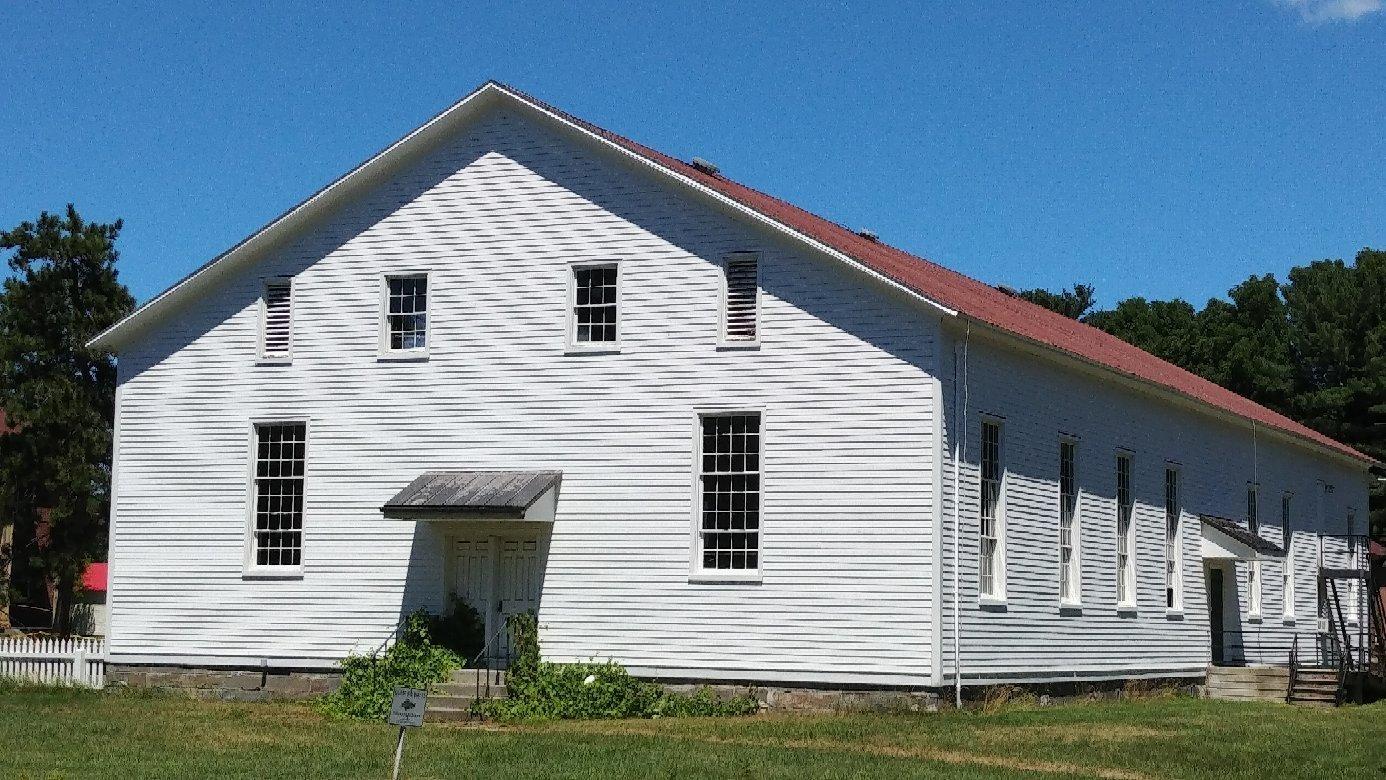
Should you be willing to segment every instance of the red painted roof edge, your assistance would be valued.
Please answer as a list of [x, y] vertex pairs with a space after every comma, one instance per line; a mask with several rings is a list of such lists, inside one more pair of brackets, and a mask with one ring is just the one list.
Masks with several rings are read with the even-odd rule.
[[843, 254], [895, 282], [964, 316], [1158, 387], [1369, 464], [1377, 461], [1364, 453], [1098, 329], [1006, 293], [956, 271], [857, 233], [839, 224], [718, 174], [713, 174], [593, 124], [504, 84], [493, 82], [499, 88], [678, 175], [699, 184], [801, 234]]

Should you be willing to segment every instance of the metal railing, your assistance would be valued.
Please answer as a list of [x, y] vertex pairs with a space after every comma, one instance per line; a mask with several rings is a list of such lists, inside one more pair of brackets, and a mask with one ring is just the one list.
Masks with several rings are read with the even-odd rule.
[[[489, 636], [478, 653], [467, 662], [467, 668], [474, 670], [476, 688], [474, 700], [479, 701], [490, 696], [492, 684], [500, 685], [505, 669], [512, 657], [508, 642], [502, 647], [499, 640], [508, 636], [509, 626], [503, 621], [501, 626]], [[497, 653], [497, 649], [503, 650]]]

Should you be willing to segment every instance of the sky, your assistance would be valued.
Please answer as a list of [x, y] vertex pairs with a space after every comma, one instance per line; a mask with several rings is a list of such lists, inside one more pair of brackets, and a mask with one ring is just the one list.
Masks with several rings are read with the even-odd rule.
[[1202, 2], [753, 3], [338, 2], [320, 4], [7, 3], [0, 23], [0, 228], [73, 204], [91, 221], [122, 219], [120, 277], [143, 302], [492, 77], [671, 155], [712, 159], [725, 175], [988, 282], [1022, 288], [1094, 284], [1105, 307], [1129, 296], [1206, 301], [1248, 277], [1386, 244], [1386, 13], [1381, 0], [1209, 0]]

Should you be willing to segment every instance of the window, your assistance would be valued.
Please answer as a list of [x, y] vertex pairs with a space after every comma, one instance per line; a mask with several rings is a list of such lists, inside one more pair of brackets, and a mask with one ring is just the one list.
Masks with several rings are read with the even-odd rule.
[[387, 277], [387, 285], [385, 349], [394, 352], [421, 352], [427, 349], [428, 277], [423, 274]]
[[[1347, 566], [1352, 569], [1367, 570], [1367, 565], [1363, 558], [1355, 526], [1355, 509], [1349, 508], [1346, 515], [1347, 535]], [[1354, 578], [1348, 582], [1346, 597], [1349, 605], [1344, 609], [1347, 622], [1353, 624], [1358, 624], [1364, 607], [1362, 596], [1361, 580]]]
[[724, 266], [725, 282], [724, 319], [724, 340], [730, 342], [756, 342], [758, 335], [758, 305], [759, 301], [758, 260], [756, 255], [749, 253], [738, 253], [728, 258]]
[[1081, 599], [1080, 578], [1076, 545], [1075, 526], [1078, 495], [1076, 477], [1076, 442], [1063, 440], [1059, 443], [1059, 538], [1060, 560], [1060, 594], [1062, 602], [1075, 603]]
[[1253, 483], [1248, 485], [1247, 490], [1247, 508], [1246, 517], [1248, 530], [1254, 533], [1259, 533], [1258, 508], [1258, 486]]
[[1292, 494], [1286, 493], [1282, 494], [1281, 510], [1281, 520], [1282, 542], [1285, 552], [1285, 556], [1282, 569], [1282, 586], [1283, 614], [1285, 618], [1290, 619], [1295, 616], [1295, 591], [1293, 553], [1291, 522]]
[[262, 301], [261, 341], [260, 358], [267, 360], [287, 360], [291, 354], [291, 280], [287, 278], [274, 278], [266, 281]]
[[751, 571], [759, 568], [761, 418], [756, 412], [701, 416], [701, 442], [699, 475], [701, 499], [700, 533], [701, 547], [701, 569], [707, 571]]
[[[1248, 609], [1250, 617], [1259, 617], [1262, 611], [1261, 565], [1259, 561], [1251, 561], [1248, 567]], [[1258, 485], [1249, 482], [1247, 489], [1247, 527], [1250, 532], [1259, 535], [1258, 504]]]
[[1180, 525], [1181, 509], [1179, 499], [1179, 470], [1167, 466], [1165, 473], [1165, 515], [1166, 523], [1165, 546], [1165, 575], [1166, 605], [1168, 609], [1177, 609], [1182, 607], [1182, 551], [1180, 547]]
[[1004, 520], [1002, 507], [1003, 475], [1001, 460], [1001, 425], [994, 421], [983, 421], [981, 426], [980, 493], [979, 585], [982, 596], [999, 597], [1003, 591], [1004, 560], [1001, 545], [1001, 526]]
[[1119, 605], [1134, 605], [1134, 566], [1132, 544], [1132, 518], [1134, 506], [1133, 502], [1131, 470], [1132, 460], [1129, 454], [1119, 454], [1116, 460], [1117, 498], [1117, 598]]
[[256, 444], [253, 517], [254, 522], [252, 563], [254, 567], [298, 567], [301, 563], [306, 427], [305, 423], [275, 423], [255, 425]]
[[573, 271], [572, 324], [569, 334], [574, 345], [616, 345], [618, 337], [618, 267], [614, 264], [575, 266]]

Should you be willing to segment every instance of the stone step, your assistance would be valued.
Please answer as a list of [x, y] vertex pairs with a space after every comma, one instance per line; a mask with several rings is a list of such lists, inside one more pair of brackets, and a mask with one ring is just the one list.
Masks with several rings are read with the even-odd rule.
[[430, 696], [453, 697], [463, 697], [470, 701], [477, 698], [506, 698], [507, 690], [504, 684], [497, 685], [493, 684], [488, 687], [484, 684], [479, 687], [472, 683], [443, 683], [434, 685], [430, 691]]
[[441, 708], [435, 709], [431, 707], [426, 711], [425, 718], [425, 723], [456, 722], [469, 720], [475, 717], [472, 713], [469, 707], [460, 709], [456, 708]]
[[479, 678], [484, 684], [488, 678], [493, 685], [498, 684], [504, 684], [506, 674], [504, 670], [498, 670], [479, 668], [465, 668], [467, 669], [454, 670], [451, 674], [449, 682], [461, 684], [470, 684], [475, 685]]

